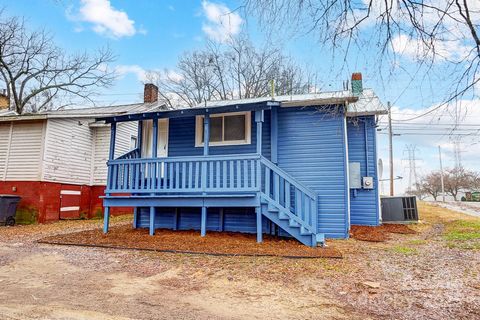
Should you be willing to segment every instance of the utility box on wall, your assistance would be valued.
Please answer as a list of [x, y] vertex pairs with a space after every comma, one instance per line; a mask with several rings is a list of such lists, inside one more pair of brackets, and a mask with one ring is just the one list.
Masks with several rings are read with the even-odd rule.
[[366, 189], [372, 189], [374, 188], [373, 177], [363, 177], [363, 188]]
[[349, 185], [350, 189], [361, 189], [362, 185], [361, 182], [360, 162], [350, 162], [349, 165]]

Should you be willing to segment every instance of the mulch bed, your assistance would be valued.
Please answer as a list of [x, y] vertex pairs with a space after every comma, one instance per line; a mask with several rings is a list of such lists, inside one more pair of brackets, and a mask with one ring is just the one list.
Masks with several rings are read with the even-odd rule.
[[63, 245], [71, 245], [125, 249], [131, 249], [164, 252], [219, 255], [258, 256], [275, 256], [293, 258], [342, 258], [341, 252], [333, 247], [320, 248], [310, 248], [293, 239], [273, 237], [265, 234], [262, 243], [256, 243], [256, 235], [230, 232], [207, 232], [207, 237], [200, 237], [199, 231], [175, 231], [164, 229], [157, 229], [154, 236], [150, 236], [147, 229], [133, 229], [130, 225], [112, 227], [107, 235], [103, 234], [102, 230], [97, 229], [47, 237], [37, 241], [43, 243]]
[[389, 233], [408, 234], [415, 234], [416, 232], [407, 226], [402, 224], [385, 224], [383, 225], [374, 227], [370, 226], [352, 226], [350, 232], [350, 236], [355, 239], [363, 241], [376, 242], [383, 242], [389, 239]]

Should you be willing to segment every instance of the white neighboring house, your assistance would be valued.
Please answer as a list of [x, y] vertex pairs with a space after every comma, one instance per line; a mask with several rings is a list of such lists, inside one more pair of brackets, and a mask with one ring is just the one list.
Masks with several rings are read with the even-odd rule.
[[[22, 197], [17, 213], [17, 218], [26, 222], [45, 222], [68, 218], [91, 217], [99, 214], [103, 209], [99, 196], [103, 195], [106, 182], [110, 135], [110, 125], [94, 121], [99, 117], [136, 113], [158, 108], [156, 87], [150, 85], [144, 89], [155, 92], [145, 92], [145, 103], [104, 107], [48, 111], [34, 114], [17, 115], [14, 111], [0, 110], [0, 194], [14, 194]], [[135, 148], [137, 142], [138, 122], [129, 122], [117, 126], [115, 156], [117, 157]]]

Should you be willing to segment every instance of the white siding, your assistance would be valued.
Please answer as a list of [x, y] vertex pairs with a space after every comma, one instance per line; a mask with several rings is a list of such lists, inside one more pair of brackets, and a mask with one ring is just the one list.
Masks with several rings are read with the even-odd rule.
[[6, 180], [5, 179], [5, 178], [6, 161], [8, 153], [10, 137], [11, 123], [0, 123], [0, 181]]
[[[94, 158], [93, 169], [93, 178], [92, 185], [106, 185], [107, 169], [106, 162], [107, 162], [109, 153], [110, 135], [110, 126], [106, 127], [99, 127], [95, 128]], [[126, 122], [117, 124], [115, 151], [115, 158], [131, 150], [131, 136], [137, 136], [137, 122]]]
[[92, 164], [93, 130], [89, 126], [86, 120], [81, 121], [72, 119], [49, 119], [47, 125], [46, 142], [44, 155], [43, 180], [63, 183], [78, 184], [90, 184], [92, 172], [91, 165]]
[[1, 135], [6, 132], [6, 140], [4, 137], [0, 138], [0, 153], [7, 159], [3, 161], [3, 171], [2, 175], [4, 180], [15, 181], [39, 181], [41, 173], [41, 156], [43, 148], [43, 137], [44, 121], [40, 122], [18, 122], [14, 123], [12, 128], [7, 130], [2, 124]]

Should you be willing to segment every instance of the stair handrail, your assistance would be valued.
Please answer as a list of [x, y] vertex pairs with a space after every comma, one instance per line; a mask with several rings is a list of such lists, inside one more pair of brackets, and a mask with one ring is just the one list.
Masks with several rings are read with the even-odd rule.
[[261, 156], [261, 163], [268, 167], [272, 170], [277, 172], [279, 174], [291, 184], [306, 194], [310, 197], [314, 199], [317, 197], [317, 193], [306, 186], [284, 170], [279, 167], [265, 157]]

